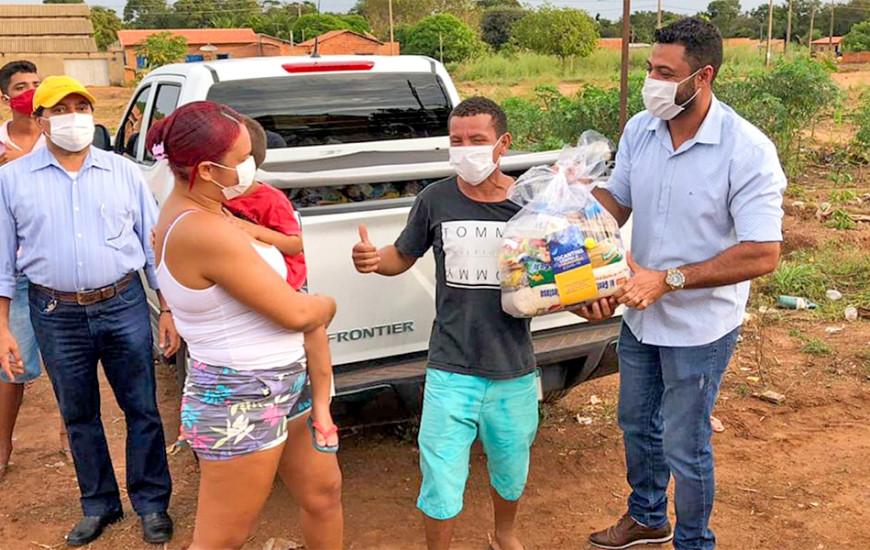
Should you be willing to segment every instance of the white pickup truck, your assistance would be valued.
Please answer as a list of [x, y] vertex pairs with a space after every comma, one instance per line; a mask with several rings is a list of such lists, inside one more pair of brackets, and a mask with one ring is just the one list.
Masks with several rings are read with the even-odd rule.
[[[144, 143], [149, 126], [181, 105], [201, 99], [224, 103], [260, 122], [268, 132], [270, 148], [258, 178], [288, 192], [301, 216], [311, 291], [336, 297], [339, 310], [330, 328], [331, 351], [334, 358], [337, 414], [354, 422], [378, 423], [410, 418], [419, 411], [430, 329], [434, 318], [434, 263], [430, 253], [403, 276], [392, 278], [359, 275], [353, 268], [349, 253], [358, 239], [358, 224], [366, 223], [373, 242], [382, 245], [393, 242], [404, 226], [415, 192], [428, 183], [449, 176], [447, 117], [461, 98], [443, 65], [426, 57], [329, 56], [325, 57], [273, 57], [168, 65], [147, 74], [135, 91], [114, 140], [115, 151], [139, 163], [161, 204], [172, 183], [157, 171]], [[593, 326], [568, 313], [536, 319], [533, 323], [535, 348], [546, 399], [555, 400], [581, 381], [615, 372], [619, 318]], [[513, 153], [502, 160], [503, 170], [516, 176], [532, 166], [554, 162], [559, 151], [540, 153]], [[187, 358], [182, 350], [176, 360], [182, 377]]]

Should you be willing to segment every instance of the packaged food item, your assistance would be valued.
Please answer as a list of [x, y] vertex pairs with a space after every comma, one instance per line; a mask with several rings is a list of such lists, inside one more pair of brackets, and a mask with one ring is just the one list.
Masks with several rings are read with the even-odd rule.
[[503, 310], [514, 317], [533, 317], [580, 306], [589, 302], [612, 295], [631, 276], [617, 222], [592, 195], [593, 187], [606, 175], [613, 150], [612, 144], [599, 133], [585, 132], [576, 147], [565, 149], [555, 167], [535, 167], [519, 178], [508, 194], [509, 198], [523, 207], [506, 225], [503, 246], [499, 259]]

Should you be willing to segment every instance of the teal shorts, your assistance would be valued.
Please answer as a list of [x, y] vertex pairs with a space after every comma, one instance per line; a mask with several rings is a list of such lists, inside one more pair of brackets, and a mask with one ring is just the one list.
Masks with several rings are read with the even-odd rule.
[[510, 501], [517, 501], [524, 491], [529, 471], [530, 451], [538, 426], [537, 374], [533, 373], [512, 380], [491, 380], [476, 376], [452, 373], [430, 368], [426, 374], [423, 410], [418, 440], [422, 475], [422, 484], [417, 506], [428, 517], [443, 521], [456, 516], [462, 511], [464, 491], [469, 472], [470, 449], [476, 438], [480, 438], [486, 455], [491, 485], [503, 499]]

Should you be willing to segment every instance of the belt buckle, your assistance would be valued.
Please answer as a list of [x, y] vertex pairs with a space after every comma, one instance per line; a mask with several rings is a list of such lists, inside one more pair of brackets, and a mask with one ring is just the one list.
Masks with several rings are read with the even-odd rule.
[[100, 300], [100, 291], [81, 291], [76, 293], [76, 303], [81, 306], [85, 306], [94, 304]]
[[76, 295], [76, 302], [78, 305], [85, 306], [94, 304], [111, 298], [116, 294], [114, 285], [101, 289], [77, 292]]

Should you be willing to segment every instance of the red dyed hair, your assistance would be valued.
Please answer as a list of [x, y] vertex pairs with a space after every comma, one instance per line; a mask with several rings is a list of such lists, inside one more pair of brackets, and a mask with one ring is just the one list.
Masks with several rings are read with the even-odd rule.
[[178, 108], [169, 116], [156, 122], [148, 132], [146, 146], [151, 152], [155, 146], [161, 145], [172, 170], [177, 176], [188, 179], [191, 188], [195, 180], [196, 168], [201, 162], [219, 162], [230, 149], [238, 138], [243, 124], [243, 116], [226, 105], [205, 101], [197, 101]]

